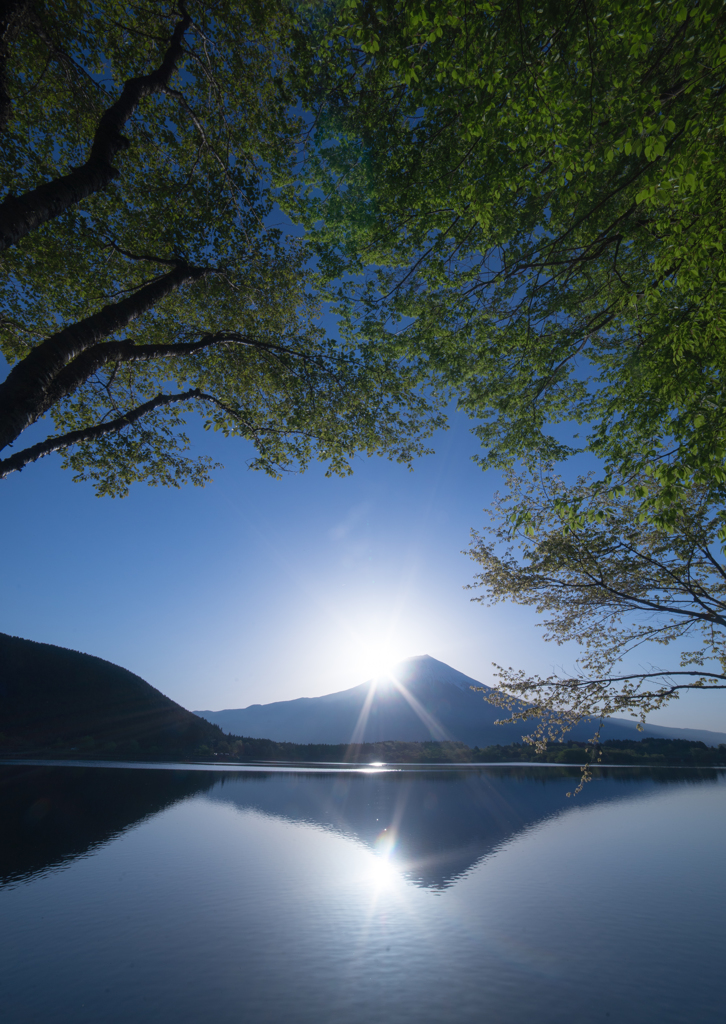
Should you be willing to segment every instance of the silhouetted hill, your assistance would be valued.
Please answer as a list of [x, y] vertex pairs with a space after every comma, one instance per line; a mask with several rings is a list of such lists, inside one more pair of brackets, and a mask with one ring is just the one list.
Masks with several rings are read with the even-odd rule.
[[117, 755], [202, 755], [217, 747], [227, 749], [228, 743], [219, 729], [178, 705], [135, 674], [100, 658], [55, 646], [0, 634], [0, 750], [5, 753], [98, 752]]
[[[422, 656], [408, 659], [395, 667], [389, 677], [380, 677], [346, 690], [313, 698], [305, 698], [214, 712], [206, 710], [194, 712], [231, 734], [304, 744], [375, 743], [388, 740], [426, 742], [432, 740], [449, 740], [480, 747], [519, 742], [523, 733], [532, 730], [534, 722], [496, 726], [495, 721], [506, 716], [506, 712], [487, 702], [470, 687], [482, 684], [434, 658]], [[602, 739], [638, 740], [644, 736], [702, 741], [713, 747], [726, 740], [726, 734], [700, 730], [678, 729], [649, 725], [640, 734], [634, 720], [608, 719], [602, 731]], [[594, 733], [595, 724], [585, 721], [572, 730], [568, 738], [584, 742]]]

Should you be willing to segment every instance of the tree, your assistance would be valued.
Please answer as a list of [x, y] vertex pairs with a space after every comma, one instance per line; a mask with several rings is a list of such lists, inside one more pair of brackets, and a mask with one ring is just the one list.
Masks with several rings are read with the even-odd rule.
[[[584, 650], [575, 673], [543, 677], [512, 668], [495, 667], [500, 687], [485, 698], [512, 712], [510, 721], [541, 718], [532, 739], [541, 745], [586, 718], [628, 713], [642, 720], [687, 689], [726, 690], [726, 560], [713, 549], [722, 523], [720, 498], [706, 487], [683, 488], [672, 528], [660, 528], [642, 514], [643, 491], [654, 499], [659, 483], [651, 476], [640, 481], [640, 496], [630, 488], [608, 489], [581, 479], [571, 488], [550, 472], [537, 477], [511, 474], [508, 494], [497, 496], [492, 510], [495, 524], [474, 535], [469, 554], [480, 566], [474, 586], [485, 591], [473, 599], [490, 605], [505, 600], [532, 607], [544, 615], [545, 639], [559, 644], [577, 642]], [[664, 646], [685, 641], [692, 647], [665, 668], [632, 666], [640, 656], [648, 656], [654, 644]]]
[[[0, 130], [2, 137], [0, 224], [0, 347], [12, 367], [0, 387], [0, 478], [55, 450], [80, 479], [92, 479], [99, 494], [123, 495], [134, 480], [176, 485], [185, 480], [204, 484], [213, 465], [208, 456], [192, 457], [184, 419], [196, 412], [206, 427], [251, 441], [257, 452], [251, 466], [275, 474], [317, 458], [328, 463], [328, 472], [347, 473], [355, 452], [379, 453], [406, 463], [423, 450], [423, 439], [442, 422], [417, 389], [422, 368], [381, 343], [336, 343], [322, 331], [309, 254], [301, 242], [272, 224], [276, 181], [295, 193], [293, 170], [301, 125], [289, 90], [292, 11], [283, 0], [239, 5], [226, 0], [157, 5], [137, 0], [71, 0], [60, 7], [37, 0], [13, 0], [0, 6]], [[24, 433], [48, 415], [55, 429], [42, 440]]]
[[319, 198], [300, 212], [313, 232], [323, 266], [332, 281], [353, 268], [338, 294], [349, 323], [373, 338], [397, 331], [403, 352], [420, 355], [458, 391], [460, 405], [477, 419], [483, 466], [564, 458], [573, 448], [550, 433], [550, 424], [567, 419], [590, 425], [585, 446], [603, 458], [609, 473], [637, 481], [648, 466], [661, 477], [654, 516], [665, 524], [678, 481], [725, 483], [726, 259], [724, 255], [726, 10], [718, 0], [524, 0], [515, 4], [471, 1], [343, 0], [308, 8], [308, 35], [319, 34], [316, 48], [302, 46], [300, 85], [316, 115], [307, 172]]

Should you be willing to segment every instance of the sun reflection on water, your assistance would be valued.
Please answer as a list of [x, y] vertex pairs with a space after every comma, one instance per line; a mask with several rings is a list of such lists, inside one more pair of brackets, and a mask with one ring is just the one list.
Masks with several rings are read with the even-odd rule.
[[399, 873], [393, 860], [396, 843], [395, 832], [391, 829], [383, 829], [374, 841], [374, 855], [371, 860], [370, 876], [378, 891], [384, 888], [389, 888], [399, 879]]
[[374, 887], [377, 894], [384, 890], [388, 890], [394, 887], [399, 877], [398, 873], [393, 865], [386, 859], [379, 857], [373, 857], [369, 874], [369, 878]]

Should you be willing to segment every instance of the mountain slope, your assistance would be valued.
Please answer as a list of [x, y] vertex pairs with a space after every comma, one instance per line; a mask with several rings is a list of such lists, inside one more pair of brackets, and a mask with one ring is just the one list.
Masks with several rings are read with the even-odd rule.
[[[232, 734], [300, 743], [378, 742], [384, 740], [423, 741], [433, 739], [452, 739], [476, 746], [517, 742], [528, 727], [525, 723], [502, 726], [493, 724], [506, 713], [483, 700], [482, 695], [469, 689], [482, 684], [434, 658], [425, 655], [405, 660], [394, 668], [391, 679], [375, 679], [346, 690], [322, 696], [219, 711], [200, 710], [195, 713]], [[610, 719], [602, 731], [602, 739], [639, 739], [644, 736], [701, 740], [711, 746], [726, 741], [726, 733], [648, 726], [639, 734], [634, 721]], [[591, 724], [583, 723], [570, 733], [571, 739], [586, 740], [594, 732]]]
[[204, 745], [214, 746], [225, 739], [219, 729], [184, 709], [133, 673], [100, 658], [48, 644], [40, 643], [0, 633], [0, 747], [4, 752], [67, 749], [160, 753], [190, 752]]

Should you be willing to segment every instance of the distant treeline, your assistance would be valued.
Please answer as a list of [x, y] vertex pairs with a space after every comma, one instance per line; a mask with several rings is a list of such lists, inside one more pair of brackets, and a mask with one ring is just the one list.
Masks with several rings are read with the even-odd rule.
[[[296, 744], [253, 738], [237, 738], [229, 736], [226, 750], [199, 750], [200, 755], [222, 760], [231, 757], [243, 760], [338, 763], [365, 763], [380, 762], [389, 764], [484, 763], [529, 762], [564, 764], [584, 764], [591, 760], [593, 750], [585, 743], [548, 743], [546, 751], [538, 753], [533, 746], [519, 743], [472, 748], [460, 742], [420, 742], [390, 741], [349, 745], [315, 744]], [[726, 743], [714, 749], [699, 741], [672, 739], [645, 738], [641, 740], [606, 740], [600, 748], [603, 763], [654, 766], [726, 766]]]
[[125, 738], [114, 741], [91, 735], [75, 738], [72, 745], [59, 741], [29, 745], [0, 734], [0, 757], [36, 757], [215, 762], [254, 762], [366, 764], [377, 762], [386, 764], [545, 763], [571, 765], [591, 762], [614, 765], [726, 767], [726, 743], [712, 748], [702, 742], [676, 739], [608, 740], [601, 745], [594, 758], [592, 747], [582, 742], [548, 743], [545, 751], [537, 752], [534, 746], [520, 743], [472, 748], [463, 743], [450, 741], [439, 742], [387, 741], [357, 744], [300, 744], [257, 738], [229, 736], [213, 725], [207, 732], [202, 743], [189, 736], [159, 744], [154, 736], [140, 736], [139, 740]]

